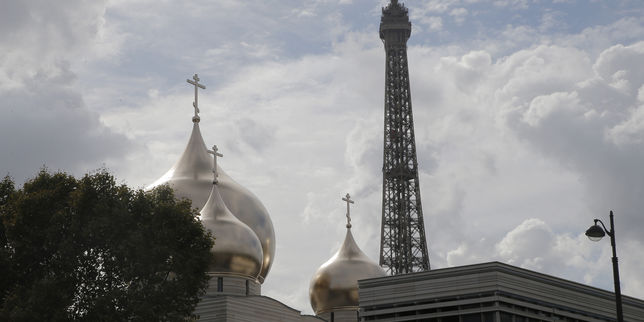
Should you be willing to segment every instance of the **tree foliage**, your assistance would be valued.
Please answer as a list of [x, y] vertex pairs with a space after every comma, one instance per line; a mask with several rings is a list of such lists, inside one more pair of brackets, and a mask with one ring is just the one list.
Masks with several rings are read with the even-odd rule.
[[0, 288], [0, 319], [15, 321], [57, 321], [72, 320], [95, 321], [162, 321], [183, 320], [190, 315], [207, 285], [208, 278], [206, 272], [214, 239], [205, 231], [189, 201], [177, 201], [169, 187], [160, 187], [150, 192], [136, 191], [124, 185], [116, 185], [114, 177], [105, 171], [87, 175], [80, 179], [61, 173], [51, 174], [44, 170], [16, 191], [13, 181], [7, 177], [0, 183]]

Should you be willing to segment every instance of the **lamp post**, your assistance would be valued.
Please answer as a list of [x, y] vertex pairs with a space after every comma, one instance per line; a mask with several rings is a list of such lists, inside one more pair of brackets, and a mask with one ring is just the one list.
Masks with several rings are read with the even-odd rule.
[[[592, 241], [599, 241], [607, 234], [611, 238], [613, 271], [614, 279], [614, 286], [616, 301], [617, 322], [623, 322], [622, 302], [620, 284], [618, 264], [618, 259], [616, 254], [615, 233], [613, 215], [612, 209], [610, 212], [610, 230], [608, 230], [602, 221], [598, 219], [594, 219], [595, 224], [587, 230], [585, 234]], [[601, 223], [601, 228], [597, 223]]]

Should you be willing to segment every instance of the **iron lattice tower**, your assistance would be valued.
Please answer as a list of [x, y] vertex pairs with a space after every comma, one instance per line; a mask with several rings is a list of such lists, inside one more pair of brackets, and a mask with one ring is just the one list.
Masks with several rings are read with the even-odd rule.
[[411, 33], [411, 24], [409, 20], [407, 8], [396, 0], [392, 0], [382, 11], [380, 30], [380, 37], [383, 41], [386, 53], [385, 93], [383, 171], [383, 189], [380, 264], [389, 274], [393, 275], [430, 270], [422, 211], [411, 101], [407, 55], [407, 42]]

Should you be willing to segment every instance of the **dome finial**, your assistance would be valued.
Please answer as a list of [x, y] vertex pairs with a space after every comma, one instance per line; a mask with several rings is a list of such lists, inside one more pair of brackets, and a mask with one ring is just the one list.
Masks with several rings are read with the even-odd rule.
[[206, 89], [205, 85], [199, 84], [200, 79], [196, 73], [193, 77], [193, 81], [189, 79], [187, 79], [187, 83], [194, 85], [195, 89], [195, 99], [193, 103], [194, 111], [195, 113], [192, 119], [193, 123], [197, 123], [201, 120], [198, 114], [200, 111], [198, 107], [198, 88]]
[[223, 154], [222, 154], [218, 152], [219, 150], [217, 146], [213, 144], [212, 150], [207, 150], [208, 153], [213, 155], [213, 171], [212, 169], [213, 175], [213, 184], [217, 184], [218, 182], [217, 162], [217, 157], [223, 157]]
[[345, 197], [344, 197], [341, 199], [347, 203], [347, 211], [346, 215], [347, 219], [347, 223], [346, 227], [349, 228], [353, 227], [352, 226], [351, 224], [350, 209], [350, 204], [353, 204], [354, 202], [351, 198], [348, 192]]

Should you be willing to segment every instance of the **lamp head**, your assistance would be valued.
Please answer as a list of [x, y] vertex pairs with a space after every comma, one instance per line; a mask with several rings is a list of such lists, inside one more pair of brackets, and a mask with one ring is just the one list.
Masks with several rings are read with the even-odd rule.
[[605, 235], [605, 232], [603, 228], [597, 225], [597, 220], [596, 220], [594, 225], [589, 228], [586, 232], [586, 236], [592, 241], [598, 241], [602, 239]]

